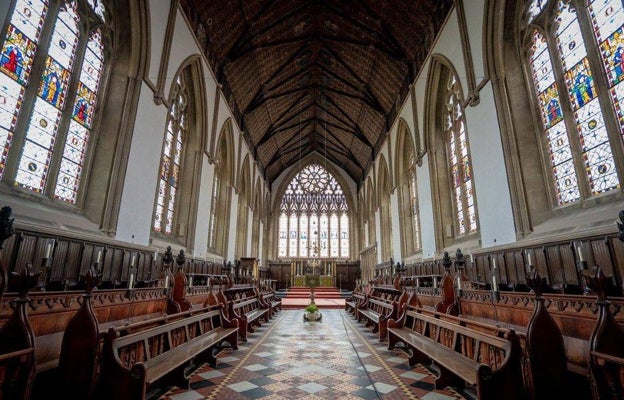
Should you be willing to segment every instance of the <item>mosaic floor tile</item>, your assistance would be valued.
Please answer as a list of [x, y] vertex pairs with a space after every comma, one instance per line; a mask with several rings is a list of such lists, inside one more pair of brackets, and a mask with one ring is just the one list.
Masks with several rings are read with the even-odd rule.
[[446, 400], [464, 399], [458, 393], [450, 388], [433, 391], [434, 373], [421, 365], [410, 367], [407, 363], [407, 356], [400, 350], [387, 351], [387, 344], [379, 342], [378, 336], [343, 310], [323, 310], [323, 320], [319, 323], [304, 322], [300, 310], [284, 310], [249, 336], [248, 342], [235, 351], [230, 349], [224, 350], [219, 356], [216, 370], [205, 364], [191, 378], [191, 390], [173, 388], [162, 396], [160, 400], [239, 399], [264, 399], [269, 400], [302, 399], [349, 400], [353, 399], [398, 400], [403, 399]]

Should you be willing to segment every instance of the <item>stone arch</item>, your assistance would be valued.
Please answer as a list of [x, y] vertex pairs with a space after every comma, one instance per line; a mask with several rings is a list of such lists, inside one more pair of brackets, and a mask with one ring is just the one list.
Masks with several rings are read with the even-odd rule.
[[395, 175], [397, 182], [400, 225], [399, 230], [401, 237], [402, 255], [407, 256], [412, 254], [420, 248], [419, 231], [419, 217], [417, 209], [418, 204], [414, 205], [412, 197], [418, 192], [411, 192], [416, 182], [417, 155], [410, 130], [405, 121], [400, 118], [396, 142]]
[[391, 206], [390, 197], [392, 186], [391, 179], [387, 163], [383, 154], [379, 155], [378, 168], [378, 176], [377, 195], [379, 203], [380, 221], [380, 231], [381, 237], [379, 238], [382, 261], [388, 261], [392, 255], [392, 229]]
[[247, 238], [248, 230], [249, 212], [251, 205], [251, 198], [252, 186], [250, 174], [250, 168], [249, 155], [246, 155], [243, 161], [239, 172], [238, 199], [238, 209], [236, 235], [235, 258], [247, 257]]

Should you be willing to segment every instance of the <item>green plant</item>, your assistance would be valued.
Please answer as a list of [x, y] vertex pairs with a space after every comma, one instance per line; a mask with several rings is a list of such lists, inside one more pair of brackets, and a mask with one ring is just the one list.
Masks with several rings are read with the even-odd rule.
[[305, 309], [306, 312], [309, 313], [317, 312], [318, 311], [318, 307], [314, 303], [310, 303]]

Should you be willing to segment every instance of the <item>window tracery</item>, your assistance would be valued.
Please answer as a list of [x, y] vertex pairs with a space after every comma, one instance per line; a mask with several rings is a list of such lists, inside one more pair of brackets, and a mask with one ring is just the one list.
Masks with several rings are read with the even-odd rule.
[[349, 209], [346, 198], [341, 186], [327, 170], [318, 164], [310, 164], [299, 172], [291, 181], [285, 191], [280, 204], [280, 215], [278, 221], [278, 257], [311, 257], [315, 255], [322, 257], [343, 258], [348, 258], [350, 254], [349, 245], [350, 223]]

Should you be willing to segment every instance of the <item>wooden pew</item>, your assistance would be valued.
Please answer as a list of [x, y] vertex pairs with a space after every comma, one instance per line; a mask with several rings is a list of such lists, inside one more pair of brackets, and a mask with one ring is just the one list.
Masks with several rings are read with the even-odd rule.
[[349, 312], [355, 316], [355, 312], [357, 308], [358, 304], [362, 303], [366, 301], [366, 295], [362, 293], [353, 292], [351, 297], [345, 301], [345, 310]]
[[[26, 400], [30, 399], [35, 372], [35, 359], [34, 355], [35, 345], [35, 337], [29, 322], [27, 313], [28, 293], [37, 283], [39, 273], [33, 273], [31, 266], [27, 265], [19, 275], [12, 273], [16, 287], [20, 291], [15, 302], [15, 308], [13, 314], [0, 330], [0, 399], [22, 399]], [[0, 265], [0, 272], [5, 270]]]
[[229, 315], [231, 319], [237, 319], [239, 322], [239, 333], [242, 341], [247, 342], [248, 333], [254, 333], [254, 326], [261, 326], [260, 321], [263, 317], [268, 322], [268, 306], [264, 305], [257, 296], [253, 296], [237, 301], [229, 301]]
[[385, 340], [387, 333], [387, 321], [391, 318], [397, 319], [398, 309], [398, 305], [396, 301], [388, 302], [369, 295], [364, 307], [358, 306], [358, 322], [360, 322], [362, 318], [366, 318], [366, 326], [372, 326], [373, 328], [372, 333], [378, 333], [379, 341]]
[[122, 336], [114, 329], [110, 329], [104, 340], [100, 395], [102, 399], [128, 400], [145, 399], [151, 390], [158, 389], [158, 384], [173, 385], [183, 388], [189, 389], [188, 372], [189, 367], [198, 367], [205, 362], [209, 362], [212, 367], [216, 369], [216, 355], [224, 346], [225, 341], [232, 349], [237, 349], [238, 321], [228, 321], [223, 314], [223, 307], [206, 309], [196, 315], [159, 326]]
[[617, 324], [610, 310], [610, 304], [606, 296], [610, 279], [605, 276], [600, 268], [596, 268], [592, 273], [583, 275], [589, 287], [597, 296], [597, 304], [599, 308], [599, 316], [589, 340], [589, 355], [590, 377], [592, 385], [592, 395], [595, 400], [624, 400], [624, 329]]
[[477, 396], [479, 400], [496, 399], [505, 399], [512, 400], [524, 398], [520, 361], [520, 346], [518, 338], [513, 330], [501, 330], [502, 336], [490, 334], [424, 314], [417, 309], [406, 309], [401, 319], [397, 321], [393, 319], [388, 321], [388, 349], [393, 350], [398, 342], [402, 342], [411, 352], [409, 359], [410, 366], [432, 360], [440, 371], [435, 383], [436, 389], [452, 386], [460, 386], [467, 383], [476, 387]]
[[271, 293], [265, 293], [261, 294], [263, 302], [269, 306], [269, 319], [273, 318], [274, 314], [281, 310], [282, 305], [282, 301], [276, 296], [274, 292], [269, 292]]

